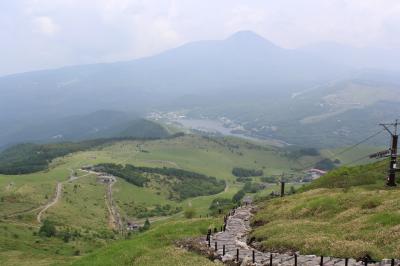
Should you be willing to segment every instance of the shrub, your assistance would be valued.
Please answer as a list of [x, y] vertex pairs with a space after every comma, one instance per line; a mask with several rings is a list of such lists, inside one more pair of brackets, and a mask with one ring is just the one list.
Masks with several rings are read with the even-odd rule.
[[196, 212], [194, 208], [192, 207], [188, 207], [190, 208], [185, 209], [184, 214], [185, 218], [190, 219], [194, 218], [196, 214]]
[[54, 224], [54, 223], [46, 219], [43, 223], [39, 230], [39, 234], [40, 236], [51, 237], [55, 236], [57, 231], [56, 232], [56, 228]]
[[245, 195], [245, 191], [243, 189], [239, 190], [237, 193], [236, 192], [232, 198], [232, 201], [236, 203], [240, 202], [243, 198]]
[[248, 169], [244, 168], [236, 167], [232, 169], [232, 174], [237, 177], [246, 177], [257, 176], [261, 176], [263, 175], [263, 171], [261, 170]]

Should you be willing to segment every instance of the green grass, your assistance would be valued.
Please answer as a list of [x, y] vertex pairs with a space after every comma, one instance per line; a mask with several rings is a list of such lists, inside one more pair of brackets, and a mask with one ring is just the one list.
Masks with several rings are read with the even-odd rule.
[[400, 241], [397, 236], [400, 226], [400, 190], [396, 188], [386, 188], [384, 184], [385, 178], [385, 171], [388, 165], [386, 159], [376, 163], [359, 166], [343, 167], [332, 171], [308, 185], [300, 188], [297, 194], [283, 198], [269, 200], [262, 202], [260, 210], [254, 218], [254, 224], [258, 225], [251, 234], [261, 243], [266, 250], [282, 251], [294, 250], [306, 254], [313, 254], [330, 256], [359, 258], [368, 254], [374, 258], [400, 258]]
[[167, 266], [184, 265], [216, 265], [206, 258], [175, 247], [174, 241], [192, 236], [205, 235], [209, 227], [220, 226], [219, 221], [207, 219], [192, 219], [194, 220], [173, 221], [167, 222], [152, 229], [140, 235], [136, 236], [131, 240], [119, 241], [97, 251], [72, 263], [73, 266], [110, 265], [163, 265]]
[[388, 162], [385, 160], [371, 164], [348, 167], [341, 167], [337, 169], [331, 171], [327, 174], [309, 184], [310, 185], [305, 186], [303, 190], [307, 190], [319, 188], [348, 188], [354, 186], [359, 186], [370, 187], [371, 189], [381, 187], [384, 185], [385, 177], [387, 173]]
[[[5, 235], [0, 246], [0, 264], [13, 265], [23, 264], [24, 254], [28, 254], [33, 265], [48, 265], [53, 261], [64, 260], [68, 262], [75, 259], [74, 253], [77, 249], [85, 256], [110, 242], [114, 236], [107, 225], [107, 212], [104, 199], [105, 186], [96, 182], [95, 176], [87, 175], [71, 183], [67, 182], [71, 169], [76, 170], [83, 166], [104, 163], [132, 164], [138, 166], [180, 168], [218, 178], [227, 182], [227, 190], [215, 195], [190, 198], [180, 202], [170, 200], [163, 194], [154, 189], [146, 187], [141, 188], [128, 183], [120, 178], [113, 188], [113, 195], [123, 215], [129, 214], [134, 206], [141, 205], [151, 208], [158, 204], [163, 205], [179, 206], [184, 209], [192, 206], [196, 212], [196, 217], [203, 216], [209, 213], [209, 207], [214, 198], [231, 198], [243, 185], [231, 173], [233, 167], [239, 167], [263, 170], [266, 175], [279, 174], [283, 171], [290, 173], [310, 161], [320, 159], [307, 157], [294, 160], [285, 157], [279, 148], [264, 146], [256, 146], [250, 142], [234, 138], [227, 138], [215, 140], [192, 135], [172, 139], [145, 141], [121, 141], [68, 155], [53, 160], [48, 171], [31, 174], [12, 176], [0, 175], [0, 195], [3, 199], [0, 203], [0, 223], [14, 227], [20, 237], [10, 241], [7, 249], [2, 248], [12, 235]], [[37, 231], [36, 215], [38, 211], [34, 211], [7, 219], [1, 219], [6, 215], [39, 207], [49, 201], [54, 194], [57, 182], [64, 182], [64, 192], [59, 203], [52, 207], [43, 216], [56, 222], [59, 228], [68, 226], [81, 231], [85, 237], [67, 244], [58, 239], [40, 239], [41, 243], [49, 248], [37, 249], [33, 236], [28, 237], [27, 232]], [[181, 254], [181, 261], [200, 261], [206, 263], [203, 259], [190, 253], [175, 250], [173, 246], [169, 245], [157, 252], [140, 255], [139, 263], [148, 263], [152, 255], [165, 263], [180, 265], [172, 256], [173, 252]], [[136, 235], [131, 241], [129, 252], [133, 254], [135, 249], [148, 252], [148, 245], [145, 251], [139, 247], [147, 241], [146, 237], [135, 243]], [[169, 219], [165, 217], [155, 217], [151, 220], [159, 220], [153, 224], [155, 230]], [[173, 215], [173, 219], [180, 220], [184, 219], [182, 213]], [[182, 224], [175, 222], [178, 227], [198, 220], [189, 221], [183, 220]], [[175, 223], [166, 223], [164, 230], [173, 230], [166, 227], [173, 227]], [[127, 219], [144, 221], [128, 215]], [[182, 234], [197, 234], [198, 231], [190, 232], [186, 231]], [[77, 171], [81, 176], [86, 173]], [[74, 192], [75, 184], [79, 188]], [[264, 190], [265, 195], [271, 190]], [[27, 231], [30, 226], [33, 231]]]

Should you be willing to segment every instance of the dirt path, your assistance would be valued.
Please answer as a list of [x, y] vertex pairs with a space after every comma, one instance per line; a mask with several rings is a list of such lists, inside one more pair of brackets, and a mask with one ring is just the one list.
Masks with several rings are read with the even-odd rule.
[[37, 218], [37, 222], [40, 223], [41, 223], [41, 219], [44, 212], [45, 213], [47, 209], [48, 209], [57, 203], [59, 200], [60, 199], [63, 186], [63, 184], [62, 182], [58, 182], [56, 188], [56, 192], [54, 197], [52, 201], [45, 205], [43, 209], [38, 213]]
[[34, 210], [36, 210], [41, 209], [37, 216], [37, 222], [41, 223], [41, 219], [43, 214], [51, 207], [58, 203], [59, 199], [60, 201], [63, 185], [66, 182], [72, 182], [78, 179], [89, 175], [93, 173], [88, 173], [84, 175], [79, 176], [75, 176], [74, 174], [74, 170], [70, 168], [67, 169], [70, 170], [70, 175], [68, 180], [67, 181], [59, 182], [57, 183], [55, 196], [54, 196], [53, 200], [45, 205], [40, 207]]
[[[211, 236], [210, 245], [212, 250], [217, 242], [217, 251], [213, 251], [220, 260], [229, 264], [236, 261], [237, 255], [237, 250], [239, 250], [239, 262], [243, 265], [270, 265], [271, 256], [272, 254], [272, 265], [291, 266], [295, 265], [295, 253], [277, 253], [263, 252], [256, 250], [247, 244], [247, 236], [251, 230], [250, 223], [252, 207], [251, 205], [238, 208], [228, 217], [226, 224], [226, 230], [222, 232], [219, 232]], [[301, 255], [296, 252], [297, 265], [302, 265], [309, 266], [320, 265], [322, 257], [314, 255]], [[331, 266], [338, 265], [345, 265], [345, 259], [330, 257], [323, 257], [323, 265], [327, 265]], [[363, 262], [357, 262], [353, 259], [348, 259], [348, 266], [360, 266], [366, 264]], [[375, 264], [373, 263], [368, 263], [369, 266], [378, 265], [382, 266], [391, 265], [390, 260], [384, 260]], [[203, 239], [201, 245], [208, 245], [208, 242]], [[252, 263], [253, 251], [255, 256], [255, 264]], [[400, 260], [395, 260], [395, 265], [399, 265]], [[225, 255], [223, 255], [223, 247], [225, 244]]]
[[111, 176], [110, 180], [114, 180], [107, 184], [105, 199], [106, 200], [106, 204], [109, 214], [109, 226], [121, 232], [124, 230], [123, 220], [122, 222], [121, 216], [118, 210], [118, 207], [115, 202], [113, 198], [113, 194], [112, 189], [113, 185], [117, 182], [117, 178]]
[[157, 163], [168, 164], [178, 169], [182, 169], [181, 168], [176, 162], [164, 160], [138, 160], [140, 161], [150, 163]]

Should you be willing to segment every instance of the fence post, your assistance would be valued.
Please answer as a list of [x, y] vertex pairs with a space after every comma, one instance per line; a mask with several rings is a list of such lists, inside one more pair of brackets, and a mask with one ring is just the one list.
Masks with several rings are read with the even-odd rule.
[[391, 266], [394, 266], [395, 264], [395, 260], [393, 259], [391, 259]]
[[349, 259], [347, 257], [345, 260], [345, 266], [348, 266]]
[[237, 249], [236, 255], [236, 259], [238, 263], [239, 261], [239, 249]]
[[295, 252], [294, 259], [294, 265], [297, 266], [297, 255]]
[[211, 239], [210, 237], [208, 240], [208, 247], [211, 247], [210, 241]]
[[225, 256], [225, 245], [223, 245], [223, 256]]
[[321, 256], [320, 265], [321, 266], [323, 266], [323, 256]]
[[252, 250], [252, 262], [254, 265], [255, 261], [255, 250]]
[[270, 253], [270, 266], [272, 266], [273, 258], [272, 253]]
[[215, 242], [215, 251], [217, 251], [217, 242]]

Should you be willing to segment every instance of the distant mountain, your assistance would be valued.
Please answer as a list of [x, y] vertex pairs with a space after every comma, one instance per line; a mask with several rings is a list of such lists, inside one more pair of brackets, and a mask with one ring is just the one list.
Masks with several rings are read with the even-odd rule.
[[[400, 80], [395, 66], [387, 67], [387, 63], [396, 61], [398, 54], [393, 54], [392, 60], [386, 60], [392, 53], [383, 53], [385, 59], [379, 60], [379, 51], [373, 56], [367, 56], [369, 50], [357, 49], [331, 44], [310, 46], [294, 50], [284, 49], [249, 31], [241, 31], [223, 40], [192, 42], [150, 57], [124, 62], [75, 66], [49, 70], [17, 74], [0, 78], [0, 126], [0, 145], [24, 139], [41, 140], [59, 136], [83, 138], [105, 133], [112, 129], [121, 132], [130, 132], [125, 128], [118, 127], [120, 120], [125, 127], [125, 117], [118, 115], [98, 121], [93, 125], [87, 122], [79, 123], [64, 121], [64, 117], [80, 115], [104, 109], [134, 112], [142, 116], [150, 110], [158, 109], [169, 110], [187, 109], [192, 114], [199, 114], [212, 117], [227, 116], [262, 136], [282, 138], [289, 142], [324, 145], [329, 138], [330, 145], [338, 141], [338, 145], [351, 142], [356, 131], [361, 127], [352, 114], [356, 112], [367, 115], [375, 114], [375, 120], [389, 119], [390, 110], [382, 102], [398, 103], [396, 91], [400, 88]], [[349, 113], [350, 121], [345, 125], [328, 126], [326, 121], [337, 120], [344, 121]], [[379, 117], [369, 108], [384, 107]], [[347, 134], [330, 136], [339, 129]], [[313, 137], [316, 131], [324, 136], [317, 140]], [[47, 125], [64, 130], [47, 130]], [[362, 134], [371, 131], [369, 126]], [[93, 120], [84, 117], [82, 121]], [[372, 125], [379, 121], [371, 120]], [[299, 135], [304, 137], [298, 142]], [[359, 67], [368, 67], [367, 71]], [[78, 134], [74, 137], [76, 127]]]
[[237, 91], [247, 93], [251, 91], [260, 91], [268, 95], [280, 94], [334, 78], [346, 73], [347, 69], [295, 50], [282, 49], [252, 32], [244, 31], [235, 34], [224, 40], [193, 42], [154, 56], [131, 61], [106, 64], [83, 65], [11, 75], [0, 78], [0, 123], [8, 127], [28, 121], [57, 118], [70, 115], [92, 112], [101, 109], [107, 109], [142, 112], [174, 100], [187, 94], [203, 95], [208, 93]]
[[72, 141], [101, 138], [122, 137], [151, 138], [160, 138], [168, 136], [167, 130], [159, 124], [140, 118], [138, 116], [116, 111], [103, 110], [84, 115], [77, 115], [49, 121], [45, 122], [33, 122], [7, 133], [3, 132], [0, 136], [0, 147], [21, 142], [49, 142]]

